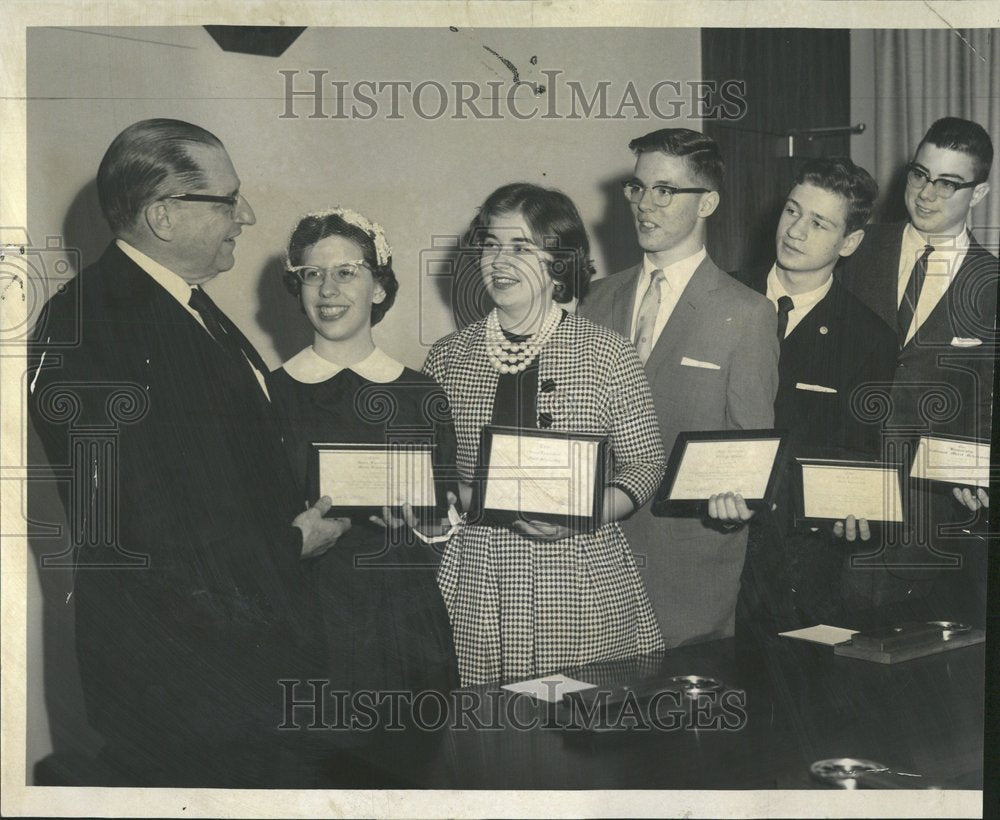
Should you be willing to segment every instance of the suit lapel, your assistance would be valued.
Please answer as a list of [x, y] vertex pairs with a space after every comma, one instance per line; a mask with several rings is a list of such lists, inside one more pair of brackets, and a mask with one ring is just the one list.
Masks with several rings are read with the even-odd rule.
[[682, 293], [678, 302], [666, 323], [645, 365], [646, 372], [650, 376], [671, 359], [672, 351], [677, 349], [683, 339], [693, 334], [698, 320], [698, 313], [701, 306], [710, 293], [718, 287], [720, 272], [707, 256], [698, 267]]
[[879, 233], [876, 237], [878, 244], [875, 257], [877, 262], [867, 280], [858, 284], [866, 295], [863, 299], [891, 328], [896, 329], [898, 318], [898, 306], [897, 302], [899, 271], [903, 234], [905, 223], [901, 223]]
[[238, 327], [221, 309], [216, 309], [216, 315], [220, 323], [225, 331], [231, 338], [235, 340], [243, 352], [251, 362], [256, 369], [263, 375], [268, 374], [268, 368], [254, 347]]
[[631, 340], [631, 332], [632, 314], [634, 310], [636, 282], [641, 272], [641, 263], [628, 270], [613, 295], [612, 300], [611, 313], [612, 329]]
[[171, 332], [199, 329], [198, 323], [179, 302], [113, 243], [102, 260], [102, 268], [106, 273], [107, 299], [116, 316], [127, 317], [127, 321], [146, 326], [171, 325]]
[[[949, 343], [953, 336], [979, 336], [982, 332], [970, 328], [969, 318], [976, 314], [978, 307], [975, 303], [977, 294], [982, 292], [982, 286], [996, 276], [996, 260], [970, 235], [969, 246], [960, 266], [944, 293], [925, 320], [902, 349], [907, 352], [914, 350], [914, 343], [918, 338], [924, 343]], [[992, 268], [984, 267], [992, 261]], [[967, 299], [970, 304], [962, 305]]]
[[779, 369], [784, 380], [794, 372], [799, 372], [802, 363], [808, 363], [808, 372], [812, 374], [811, 382], [835, 388], [837, 360], [833, 353], [840, 341], [845, 313], [843, 286], [834, 279], [830, 291], [810, 310], [781, 343]]

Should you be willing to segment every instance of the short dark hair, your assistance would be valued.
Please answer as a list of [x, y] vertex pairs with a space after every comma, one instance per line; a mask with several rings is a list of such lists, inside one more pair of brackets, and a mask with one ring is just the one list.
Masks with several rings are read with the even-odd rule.
[[717, 192], [722, 190], [725, 167], [718, 144], [711, 138], [699, 132], [684, 128], [668, 128], [658, 130], [632, 140], [629, 144], [629, 149], [637, 155], [647, 152], [656, 151], [672, 156], [683, 157], [691, 167], [699, 181], [706, 187]]
[[[393, 304], [398, 290], [398, 282], [392, 267], [391, 256], [384, 265], [379, 265], [374, 239], [367, 231], [336, 213], [306, 215], [299, 220], [289, 240], [287, 252], [289, 264], [295, 266], [302, 264], [302, 258], [307, 250], [322, 240], [332, 236], [341, 236], [356, 243], [361, 248], [364, 261], [371, 269], [375, 282], [382, 287], [385, 297], [381, 303], [371, 303], [371, 326], [378, 324]], [[292, 295], [301, 297], [301, 281], [294, 273], [285, 270], [282, 275], [285, 286]]]
[[547, 271], [556, 284], [553, 298], [556, 302], [566, 303], [576, 298], [581, 300], [585, 297], [594, 272], [586, 229], [576, 206], [565, 193], [526, 182], [518, 182], [502, 186], [489, 195], [480, 208], [467, 233], [466, 245], [478, 248], [491, 218], [504, 213], [520, 213], [531, 230], [533, 240], [539, 248], [553, 255], [553, 260]]
[[856, 165], [847, 157], [840, 156], [811, 159], [805, 162], [797, 174], [794, 184], [810, 184], [829, 192], [842, 196], [847, 202], [847, 214], [844, 232], [845, 236], [865, 226], [870, 218], [878, 193], [878, 185], [866, 170]]
[[945, 117], [934, 122], [926, 133], [918, 146], [917, 151], [926, 143], [942, 148], [961, 152], [970, 156], [974, 162], [975, 182], [980, 183], [986, 180], [990, 174], [993, 158], [993, 144], [988, 134], [982, 126], [975, 122], [957, 117]]
[[139, 121], [126, 128], [112, 142], [101, 161], [97, 176], [98, 195], [102, 211], [113, 232], [117, 234], [133, 225], [146, 206], [164, 196], [204, 187], [206, 180], [202, 170], [189, 153], [189, 146], [197, 144], [225, 149], [222, 142], [210, 132], [196, 125], [178, 120], [158, 118]]

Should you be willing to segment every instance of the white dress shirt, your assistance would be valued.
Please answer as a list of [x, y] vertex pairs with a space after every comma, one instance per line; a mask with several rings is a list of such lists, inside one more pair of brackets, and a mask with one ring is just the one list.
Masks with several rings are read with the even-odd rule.
[[809, 291], [792, 295], [785, 289], [777, 275], [777, 266], [774, 265], [768, 275], [767, 280], [766, 296], [774, 304], [777, 312], [778, 299], [782, 296], [788, 296], [792, 301], [794, 306], [788, 315], [788, 321], [785, 331], [785, 339], [789, 336], [797, 325], [802, 321], [815, 305], [825, 297], [832, 287], [833, 281], [832, 273], [822, 285]]
[[650, 285], [653, 271], [658, 269], [663, 271], [665, 279], [661, 289], [661, 298], [657, 315], [653, 330], [651, 347], [655, 347], [657, 341], [663, 329], [695, 271], [708, 254], [703, 246], [694, 254], [665, 267], [655, 266], [647, 253], [644, 257], [642, 269], [637, 279], [630, 329], [630, 338], [634, 340], [640, 305], [643, 296]]
[[903, 233], [898, 275], [897, 308], [901, 303], [915, 263], [922, 255], [927, 244], [934, 244], [934, 251], [929, 255], [927, 271], [909, 330], [904, 345], [912, 338], [943, 297], [963, 262], [969, 248], [969, 233], [967, 227], [954, 237], [931, 237], [931, 242], [926, 241], [909, 222], [904, 229]]

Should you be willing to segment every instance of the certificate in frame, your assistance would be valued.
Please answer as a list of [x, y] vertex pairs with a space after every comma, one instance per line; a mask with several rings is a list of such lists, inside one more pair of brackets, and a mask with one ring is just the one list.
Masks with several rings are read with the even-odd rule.
[[566, 526], [576, 532], [595, 531], [603, 518], [603, 503], [610, 465], [608, 436], [486, 424], [482, 431], [473, 499], [468, 519], [469, 523], [509, 527], [517, 519], [534, 520]]
[[740, 492], [750, 509], [770, 511], [783, 469], [786, 438], [785, 432], [771, 429], [748, 430], [683, 432], [678, 434], [668, 462], [666, 474], [652, 504], [652, 514], [662, 517], [701, 517], [707, 513], [708, 500], [711, 495], [724, 492]]
[[991, 445], [989, 440], [946, 434], [921, 435], [910, 466], [909, 478], [937, 492], [950, 493], [953, 486], [982, 488], [988, 490], [990, 482], [990, 465]]
[[396, 507], [405, 502], [410, 503], [417, 518], [422, 519], [444, 514], [447, 509], [446, 498], [435, 478], [433, 460], [435, 445], [431, 443], [402, 442], [398, 443], [343, 443], [313, 442], [310, 447], [307, 475], [310, 501], [326, 495], [332, 499], [333, 505], [327, 515], [331, 517], [345, 517], [365, 521], [372, 515], [382, 515], [383, 506]]
[[903, 501], [905, 486], [905, 473], [903, 464], [855, 460], [841, 460], [802, 457], [795, 460], [794, 492], [795, 504], [795, 522], [797, 526], [823, 525], [843, 520], [849, 515], [867, 519], [871, 523], [883, 526], [901, 526], [905, 523]]

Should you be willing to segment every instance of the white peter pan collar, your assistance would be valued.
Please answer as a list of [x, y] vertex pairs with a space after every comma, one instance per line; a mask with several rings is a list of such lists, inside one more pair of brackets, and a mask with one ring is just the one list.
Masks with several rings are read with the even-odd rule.
[[315, 384], [326, 381], [345, 369], [351, 370], [369, 381], [377, 383], [388, 383], [396, 380], [403, 372], [404, 366], [376, 347], [367, 358], [347, 368], [322, 357], [311, 346], [304, 349], [283, 364], [283, 369], [294, 379], [302, 383]]

